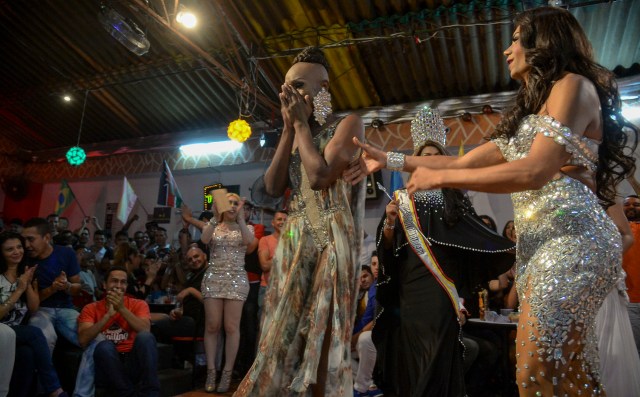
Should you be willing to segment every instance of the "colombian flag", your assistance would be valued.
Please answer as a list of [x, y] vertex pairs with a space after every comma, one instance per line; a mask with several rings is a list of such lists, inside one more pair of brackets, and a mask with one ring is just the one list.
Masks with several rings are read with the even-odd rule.
[[54, 211], [55, 215], [61, 215], [71, 204], [75, 199], [75, 197], [67, 182], [63, 179], [61, 183], [60, 191], [56, 203]]
[[159, 185], [158, 199], [157, 204], [159, 205], [180, 208], [183, 201], [180, 192], [166, 160], [164, 160]]

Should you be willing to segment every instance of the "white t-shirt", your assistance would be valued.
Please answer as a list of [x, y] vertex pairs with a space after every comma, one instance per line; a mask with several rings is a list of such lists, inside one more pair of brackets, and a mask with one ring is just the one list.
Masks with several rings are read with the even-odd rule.
[[[1, 322], [7, 325], [13, 326], [14, 325], [20, 325], [24, 319], [28, 311], [28, 308], [24, 299], [24, 293], [16, 303], [13, 308], [5, 317], [1, 319]], [[17, 285], [17, 280], [15, 283], [11, 283], [4, 275], [0, 275], [0, 303], [5, 303], [16, 289]]]

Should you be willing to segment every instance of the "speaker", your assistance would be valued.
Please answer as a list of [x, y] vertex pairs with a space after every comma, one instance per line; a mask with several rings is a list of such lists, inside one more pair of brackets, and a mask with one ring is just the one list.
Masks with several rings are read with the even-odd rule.
[[371, 174], [366, 177], [366, 189], [365, 200], [374, 200], [378, 198], [381, 193], [377, 185], [378, 182], [381, 182], [382, 179], [381, 174], [381, 170]]

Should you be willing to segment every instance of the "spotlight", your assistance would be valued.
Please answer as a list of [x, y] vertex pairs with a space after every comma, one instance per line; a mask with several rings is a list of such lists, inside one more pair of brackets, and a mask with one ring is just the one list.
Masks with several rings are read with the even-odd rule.
[[377, 118], [376, 118], [372, 120], [370, 125], [372, 126], [370, 127], [377, 129], [383, 126], [384, 124], [384, 123], [381, 119]]
[[194, 13], [188, 10], [183, 6], [181, 6], [179, 11], [176, 16], [176, 22], [177, 22], [190, 29], [197, 25], [197, 19]]
[[63, 100], [66, 102], [70, 102], [72, 99], [70, 95], [67, 94], [63, 96]]
[[278, 140], [279, 136], [279, 132], [278, 130], [275, 130], [271, 131], [266, 131], [262, 132], [260, 139], [260, 146], [263, 148], [275, 148], [277, 145]]

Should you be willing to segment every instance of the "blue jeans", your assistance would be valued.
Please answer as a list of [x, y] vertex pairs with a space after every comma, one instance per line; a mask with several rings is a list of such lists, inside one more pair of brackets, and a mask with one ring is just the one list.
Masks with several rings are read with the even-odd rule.
[[16, 335], [16, 357], [14, 369], [10, 387], [12, 395], [21, 396], [28, 396], [33, 384], [33, 371], [37, 369], [40, 381], [46, 394], [50, 394], [61, 387], [58, 376], [54, 368], [45, 337], [40, 329], [36, 327], [27, 325], [11, 326]]
[[46, 339], [51, 355], [57, 340], [57, 334], [61, 335], [71, 343], [79, 347], [77, 328], [77, 319], [79, 314], [75, 309], [65, 308], [58, 308], [40, 307], [38, 311], [31, 317], [29, 324], [40, 328]]
[[131, 352], [119, 354], [114, 343], [107, 340], [97, 343], [94, 354], [96, 385], [107, 389], [113, 395], [124, 397], [136, 396], [136, 384], [138, 384], [138, 396], [158, 397], [160, 388], [157, 372], [158, 355], [155, 337], [149, 332], [142, 332], [137, 334]]

